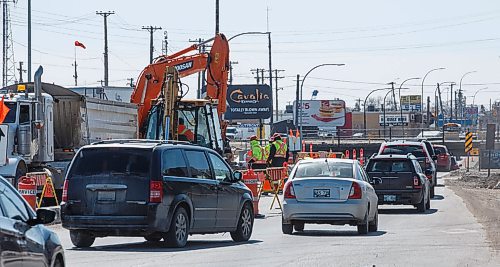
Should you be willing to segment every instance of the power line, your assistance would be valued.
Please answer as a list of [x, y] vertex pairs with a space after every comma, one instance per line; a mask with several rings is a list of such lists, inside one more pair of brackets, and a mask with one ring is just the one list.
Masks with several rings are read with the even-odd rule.
[[107, 17], [116, 13], [113, 11], [104, 12], [100, 11], [96, 11], [96, 14], [99, 15], [103, 16], [104, 20], [104, 85], [107, 86], [109, 85], [108, 81], [109, 79], [108, 60], [108, 50], [107, 21]]

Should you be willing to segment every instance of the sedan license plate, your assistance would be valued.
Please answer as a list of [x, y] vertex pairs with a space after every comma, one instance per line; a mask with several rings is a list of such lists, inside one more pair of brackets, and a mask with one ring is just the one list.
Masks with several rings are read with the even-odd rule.
[[114, 191], [98, 191], [98, 193], [97, 197], [98, 201], [115, 201], [116, 195]]
[[313, 191], [315, 199], [316, 198], [329, 198], [330, 196], [330, 189], [314, 189]]
[[396, 201], [396, 195], [384, 195], [384, 201], [388, 202], [392, 202]]

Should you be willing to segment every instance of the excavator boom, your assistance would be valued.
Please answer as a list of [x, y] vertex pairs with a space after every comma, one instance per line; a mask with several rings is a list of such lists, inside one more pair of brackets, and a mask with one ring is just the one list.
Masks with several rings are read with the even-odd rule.
[[202, 53], [187, 55], [186, 54], [197, 50], [200, 45], [193, 45], [169, 56], [163, 56], [156, 59], [155, 62], [147, 66], [141, 73], [135, 88], [131, 97], [131, 103], [138, 104], [138, 119], [139, 127], [142, 128], [152, 106], [152, 100], [157, 99], [161, 92], [164, 81], [165, 72], [167, 68], [173, 66], [178, 71], [179, 77], [183, 77], [197, 73], [206, 70], [206, 98], [218, 101], [217, 112], [218, 110], [219, 119], [226, 110], [226, 103], [227, 85], [229, 66], [229, 46], [226, 37], [222, 34], [218, 34], [214, 37], [204, 43], [213, 42], [212, 47], [209, 53]]

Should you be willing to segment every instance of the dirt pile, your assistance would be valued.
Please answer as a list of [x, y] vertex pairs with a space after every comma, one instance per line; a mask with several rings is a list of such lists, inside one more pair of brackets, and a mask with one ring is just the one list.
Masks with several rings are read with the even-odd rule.
[[450, 180], [446, 181], [453, 185], [457, 185], [468, 188], [477, 188], [496, 189], [500, 189], [500, 173], [491, 173], [490, 177], [487, 177], [487, 172], [484, 171], [480, 172], [476, 170], [470, 170], [470, 172], [466, 172], [465, 170], [457, 170], [450, 173], [450, 176], [460, 177], [458, 179]]

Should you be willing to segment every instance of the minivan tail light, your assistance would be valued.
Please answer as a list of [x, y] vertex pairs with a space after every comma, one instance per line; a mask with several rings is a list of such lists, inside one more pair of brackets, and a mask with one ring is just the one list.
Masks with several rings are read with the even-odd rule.
[[347, 198], [352, 199], [361, 199], [362, 197], [362, 191], [360, 185], [356, 182], [352, 182], [351, 191], [350, 189], [349, 197]]
[[413, 188], [419, 189], [423, 187], [420, 185], [420, 181], [418, 177], [416, 176], [414, 176], [413, 179]]
[[149, 197], [150, 195], [149, 202], [152, 203], [160, 203], [162, 202], [163, 192], [163, 185], [162, 181], [151, 181], [150, 184], [150, 192]]
[[67, 202], [68, 200], [68, 185], [69, 183], [67, 179], [65, 180], [64, 180], [62, 196], [62, 200], [63, 202]]
[[295, 199], [296, 197], [293, 186], [292, 181], [289, 181], [285, 184], [284, 189], [284, 198], [287, 199]]

